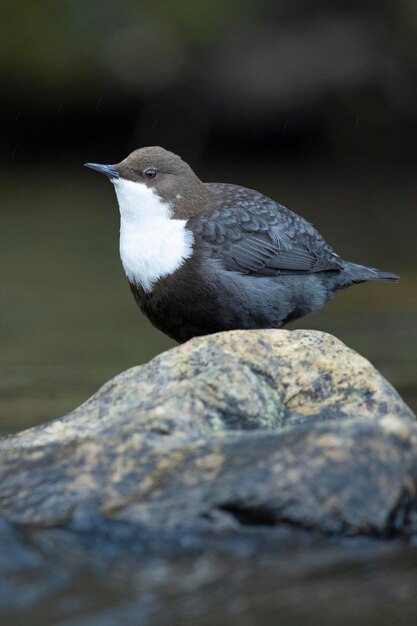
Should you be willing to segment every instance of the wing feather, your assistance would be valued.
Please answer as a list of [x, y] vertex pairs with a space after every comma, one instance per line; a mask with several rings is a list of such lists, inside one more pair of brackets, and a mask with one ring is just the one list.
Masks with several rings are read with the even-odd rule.
[[211, 197], [214, 210], [211, 215], [192, 218], [190, 224], [201, 240], [210, 255], [221, 259], [226, 269], [261, 276], [284, 274], [310, 273], [339, 270], [342, 266], [339, 258], [312, 225], [296, 214], [258, 192], [226, 184], [207, 184]]

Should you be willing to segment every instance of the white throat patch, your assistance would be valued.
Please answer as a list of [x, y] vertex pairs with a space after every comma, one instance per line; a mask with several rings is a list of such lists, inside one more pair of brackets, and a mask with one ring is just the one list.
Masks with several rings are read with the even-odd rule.
[[113, 179], [121, 216], [120, 235], [120, 256], [124, 270], [130, 282], [134, 282], [138, 284], [147, 292], [151, 291], [156, 282], [161, 278], [174, 272], [192, 255], [193, 241], [193, 235], [186, 227], [186, 220], [173, 219], [170, 205], [162, 200], [154, 191], [142, 183], [138, 183], [124, 179]]

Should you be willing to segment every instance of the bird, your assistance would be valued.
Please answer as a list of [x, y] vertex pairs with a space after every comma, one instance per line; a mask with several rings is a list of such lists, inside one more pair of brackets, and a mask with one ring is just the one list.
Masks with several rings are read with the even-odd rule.
[[119, 245], [121, 261], [136, 303], [154, 326], [180, 344], [194, 337], [227, 330], [277, 328], [320, 309], [336, 292], [355, 284], [371, 280], [390, 281], [400, 280], [396, 274], [342, 260], [313, 226], [303, 218], [260, 192], [237, 185], [225, 183], [203, 183], [188, 164], [179, 156], [159, 146], [149, 146], [135, 150], [119, 163], [112, 165], [85, 163], [86, 167], [105, 175], [114, 186], [120, 211], [120, 236]]

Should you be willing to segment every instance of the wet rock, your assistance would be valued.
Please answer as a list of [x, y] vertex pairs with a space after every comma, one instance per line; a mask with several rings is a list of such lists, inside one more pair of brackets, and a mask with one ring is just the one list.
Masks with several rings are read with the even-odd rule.
[[[238, 533], [171, 536], [159, 531], [153, 533], [136, 528], [127, 531], [128, 524], [102, 520], [102, 525], [91, 532], [79, 529], [77, 533], [61, 528], [33, 529], [16, 529], [0, 523], [0, 622], [5, 625], [56, 626], [148, 626], [235, 625], [242, 623], [248, 626], [275, 626], [278, 614], [280, 624], [310, 626], [316, 622], [319, 614], [322, 626], [365, 626], [381, 624], [381, 611], [386, 624], [414, 624], [417, 618], [415, 597], [417, 553], [396, 542], [366, 542], [353, 539], [339, 543], [295, 529], [282, 529], [273, 533]], [[124, 527], [122, 532], [111, 530], [118, 525]]]
[[417, 428], [412, 412], [369, 362], [328, 334], [311, 331], [268, 330], [247, 332], [239, 331], [197, 338], [162, 355], [146, 365], [130, 369], [110, 381], [89, 400], [67, 416], [0, 442], [0, 515], [10, 522], [32, 526], [82, 527], [86, 524], [99, 527], [104, 519], [162, 532], [187, 532], [197, 530], [223, 533], [229, 529], [276, 528], [283, 524], [328, 534], [391, 537], [414, 533], [417, 468]]

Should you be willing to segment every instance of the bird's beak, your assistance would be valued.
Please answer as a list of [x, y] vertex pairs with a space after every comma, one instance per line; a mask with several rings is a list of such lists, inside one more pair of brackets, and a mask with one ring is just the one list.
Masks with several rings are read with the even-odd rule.
[[114, 165], [107, 165], [92, 163], [85, 163], [84, 166], [93, 170], [95, 170], [111, 179], [115, 179], [119, 178], [119, 173]]

